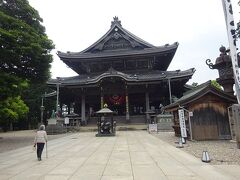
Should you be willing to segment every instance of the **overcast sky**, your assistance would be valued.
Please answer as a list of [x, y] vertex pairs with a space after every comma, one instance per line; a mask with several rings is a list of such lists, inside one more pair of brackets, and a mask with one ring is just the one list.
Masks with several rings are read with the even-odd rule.
[[[119, 0], [52, 0], [29, 0], [30, 4], [37, 10], [44, 21], [43, 24], [45, 26], [48, 37], [53, 40], [56, 49], [52, 51], [54, 57], [54, 61], [51, 68], [52, 78], [61, 77], [67, 77], [77, 75], [61, 61], [56, 54], [57, 51], [64, 51], [79, 52], [85, 49], [91, 45], [104, 35], [109, 29], [114, 16], [118, 16], [123, 27], [140, 38], [156, 46], [160, 46], [166, 44], [171, 44], [175, 42], [179, 42], [179, 46], [177, 51], [168, 70], [185, 70], [194, 67], [196, 71], [189, 83], [195, 82], [202, 83], [211, 79], [215, 79], [218, 75], [217, 70], [210, 70], [204, 61], [209, 58], [214, 62], [219, 55], [219, 47], [222, 45], [228, 47], [226, 29], [221, 0]], [[235, 24], [240, 20], [240, 8], [237, 4], [237, 0], [232, 0], [234, 14]]]

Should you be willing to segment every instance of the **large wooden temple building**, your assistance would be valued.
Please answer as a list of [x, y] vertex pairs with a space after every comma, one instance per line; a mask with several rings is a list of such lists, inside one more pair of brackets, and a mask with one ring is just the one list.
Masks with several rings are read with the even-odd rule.
[[168, 44], [161, 46], [155, 46], [141, 39], [122, 27], [121, 22], [116, 16], [111, 23], [111, 28], [97, 41], [89, 47], [80, 52], [58, 52], [58, 55], [63, 62], [78, 74], [78, 76], [63, 78], [52, 79], [48, 81], [48, 85], [54, 87], [59, 87], [59, 101], [60, 107], [74, 108], [74, 113], [79, 114], [82, 122], [91, 123], [96, 123], [95, 112], [102, 108], [107, 103], [108, 108], [115, 112], [115, 118], [118, 123], [146, 123], [151, 113], [158, 110], [162, 106], [169, 105], [174, 97], [180, 98], [186, 89], [185, 85], [195, 72], [194, 68], [183, 71], [179, 70], [173, 71], [167, 71], [178, 47], [178, 43]]

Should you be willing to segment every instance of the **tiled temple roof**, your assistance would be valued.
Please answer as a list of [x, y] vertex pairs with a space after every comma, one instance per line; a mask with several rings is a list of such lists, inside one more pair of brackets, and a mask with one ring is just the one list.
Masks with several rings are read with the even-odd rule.
[[175, 54], [179, 44], [178, 42], [171, 44], [167, 44], [160, 46], [155, 46], [143, 40], [122, 27], [121, 22], [117, 17], [114, 17], [114, 21], [112, 21], [110, 29], [98, 40], [90, 46], [84, 50], [80, 52], [69, 52], [71, 51], [64, 52], [58, 51], [57, 55], [58, 55], [61, 60], [68, 66], [78, 73], [78, 74], [82, 74], [81, 70], [79, 70], [78, 66], [81, 62], [85, 63], [95, 61], [103, 61], [101, 60], [112, 61], [118, 59], [131, 59], [133, 58], [140, 59], [144, 57], [147, 59], [152, 59], [156, 60], [157, 64], [159, 70], [166, 70], [171, 62]]
[[95, 84], [105, 78], [116, 77], [122, 78], [123, 79], [127, 82], [131, 83], [132, 82], [147, 82], [149, 83], [157, 81], [161, 81], [171, 79], [179, 79], [181, 78], [190, 79], [193, 74], [195, 71], [194, 67], [185, 71], [179, 71], [181, 70], [173, 71], [161, 71], [157, 70], [147, 71], [143, 71], [125, 72], [125, 73], [117, 71], [112, 68], [109, 69], [109, 70], [103, 73], [99, 74], [81, 75], [72, 77], [56, 79], [52, 79], [48, 81], [49, 86], [50, 85], [54, 85], [60, 82], [62, 87], [63, 86], [72, 86], [76, 85], [79, 86], [84, 85]]

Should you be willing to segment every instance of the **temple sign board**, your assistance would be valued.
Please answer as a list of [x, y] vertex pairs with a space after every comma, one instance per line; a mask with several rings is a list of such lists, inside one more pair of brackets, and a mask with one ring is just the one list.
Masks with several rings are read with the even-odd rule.
[[178, 111], [179, 117], [179, 121], [181, 133], [181, 137], [187, 137], [186, 126], [185, 122], [184, 109], [179, 109]]
[[174, 118], [172, 114], [158, 114], [156, 118], [157, 120], [158, 127], [158, 131], [167, 131], [165, 130], [171, 131], [172, 129], [173, 124], [174, 126], [173, 119]]
[[158, 132], [157, 124], [149, 124], [149, 125], [148, 129], [149, 133], [154, 132]]
[[48, 125], [52, 124], [50, 125], [56, 125], [57, 123], [57, 119], [55, 118], [51, 118], [46, 121], [48, 121]]

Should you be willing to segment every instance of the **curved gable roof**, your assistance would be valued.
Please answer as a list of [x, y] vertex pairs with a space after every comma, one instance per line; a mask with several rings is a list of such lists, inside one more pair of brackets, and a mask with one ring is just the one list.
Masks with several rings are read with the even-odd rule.
[[234, 103], [236, 102], [236, 97], [226, 93], [222, 90], [220, 90], [215, 87], [211, 84], [211, 81], [208, 81], [204, 83], [187, 92], [179, 99], [175, 102], [165, 107], [166, 110], [176, 107], [178, 107], [180, 104], [181, 106], [192, 102], [200, 98], [206, 94], [210, 93], [220, 97]]
[[127, 30], [123, 28], [120, 22], [117, 17], [114, 17], [110, 30], [97, 41], [93, 44], [84, 50], [80, 52], [68, 52], [66, 53], [58, 51], [57, 54], [62, 61], [68, 66], [72, 69], [79, 74], [83, 74], [87, 71], [80, 68], [84, 66], [81, 64], [85, 64], [95, 62], [107, 61], [107, 62], [121, 59], [128, 60], [145, 58], [146, 59], [152, 59], [154, 62], [154, 69], [162, 70], [166, 71], [172, 60], [175, 54], [179, 44], [176, 42], [172, 44], [166, 44], [162, 46], [154, 46], [131, 33]]
[[122, 22], [118, 20], [118, 17], [114, 17], [114, 21], [112, 21], [112, 23], [111, 27], [107, 32], [106, 34], [102, 36], [102, 37], [89, 47], [79, 53], [86, 53], [90, 52], [95, 49], [98, 49], [104, 45], [109, 39], [114, 38], [119, 38], [119, 36], [120, 36], [128, 41], [131, 41], [131, 45], [134, 46], [138, 46], [144, 48], [151, 48], [156, 47], [151, 44], [143, 40], [130, 32], [122, 27], [121, 23]]
[[94, 57], [111, 55], [113, 52], [115, 55], [130, 54], [134, 53], [132, 54], [153, 53], [162, 52], [171, 50], [174, 54], [178, 46], [177, 42], [173, 43], [172, 45], [166, 44], [162, 46], [155, 46], [149, 43], [138, 37], [122, 27], [121, 22], [122, 21], [119, 21], [117, 17], [114, 17], [114, 21], [112, 21], [111, 28], [98, 40], [90, 46], [84, 50], [80, 52], [69, 52], [65, 53], [60, 51], [57, 53], [60, 58], [77, 58]]

